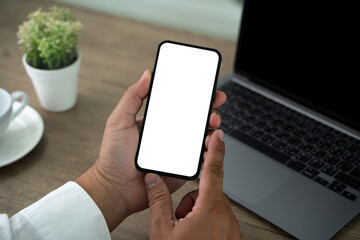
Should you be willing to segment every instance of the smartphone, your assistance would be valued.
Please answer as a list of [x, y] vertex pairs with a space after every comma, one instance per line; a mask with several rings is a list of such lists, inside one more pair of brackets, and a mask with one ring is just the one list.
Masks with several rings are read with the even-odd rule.
[[211, 111], [211, 106], [215, 96], [216, 86], [221, 60], [221, 55], [218, 50], [170, 41], [164, 41], [159, 44], [150, 85], [149, 93], [139, 140], [137, 152], [135, 158], [135, 166], [142, 171], [191, 180], [196, 178], [199, 173], [205, 147], [204, 142], [207, 132], [208, 124]]

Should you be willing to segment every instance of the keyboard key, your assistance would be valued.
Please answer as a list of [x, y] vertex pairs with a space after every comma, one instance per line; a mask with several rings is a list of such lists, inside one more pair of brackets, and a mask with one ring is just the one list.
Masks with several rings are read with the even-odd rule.
[[316, 170], [311, 168], [309, 168], [305, 169], [302, 173], [304, 173], [302, 174], [310, 178], [314, 178], [315, 176], [319, 174], [319, 171]]
[[[307, 132], [310, 133], [310, 132], [314, 126], [314, 124], [313, 126], [314, 121], [310, 119], [308, 119], [302, 128], [303, 129]], [[311, 136], [310, 134], [309, 136]]]
[[240, 108], [244, 110], [248, 110], [251, 109], [251, 105], [245, 102], [241, 102], [239, 105]]
[[[295, 125], [299, 127], [299, 128], [303, 128], [304, 124], [305, 126], [306, 121], [306, 117], [304, 115], [300, 115], [302, 116], [295, 121]], [[306, 134], [306, 130], [305, 132], [304, 130], [305, 134], [304, 137]]]
[[313, 144], [305, 143], [304, 142], [302, 143], [298, 146], [298, 148], [307, 152], [311, 151], [314, 147]]
[[339, 136], [338, 136], [332, 139], [331, 141], [334, 145], [341, 146], [345, 144], [346, 142], [344, 138], [344, 137], [341, 136], [343, 135]]
[[327, 153], [322, 150], [317, 148], [315, 149], [311, 152], [312, 155], [318, 158], [321, 158], [325, 156], [326, 154]]
[[306, 131], [304, 131], [298, 128], [296, 128], [296, 129], [292, 131], [292, 134], [297, 137], [300, 138], [302, 138], [307, 134]]
[[288, 147], [284, 149], [284, 153], [285, 153], [291, 156], [295, 156], [299, 151], [299, 150], [293, 147]]
[[234, 130], [230, 135], [235, 138], [243, 142], [248, 145], [278, 161], [281, 163], [283, 163], [287, 162], [290, 158], [290, 157], [265, 144], [244, 133], [239, 131], [240, 130]]
[[357, 197], [357, 196], [347, 191], [345, 191], [342, 193], [342, 197], [343, 196], [349, 199], [350, 200], [355, 201]]
[[321, 169], [322, 172], [330, 176], [333, 176], [337, 171], [337, 169], [332, 166], [328, 165], [327, 165]]
[[323, 162], [318, 159], [314, 159], [310, 161], [309, 164], [311, 166], [317, 169], [321, 168], [324, 164], [324, 162]]
[[343, 172], [340, 172], [335, 175], [335, 179], [336, 179], [346, 184], [359, 191], [360, 191], [360, 181], [350, 176]]
[[276, 141], [272, 146], [280, 150], [284, 149], [287, 145], [286, 143], [280, 141]]
[[255, 128], [250, 131], [250, 135], [254, 136], [256, 138], [261, 137], [259, 136], [263, 135], [263, 131], [259, 130]]
[[257, 123], [256, 126], [261, 129], [263, 129], [267, 127], [268, 126], [266, 122], [262, 121], [261, 121]]
[[251, 130], [252, 128], [252, 126], [248, 124], [245, 124], [239, 128], [244, 132], [247, 132]]
[[230, 129], [228, 124], [226, 122], [222, 121], [221, 124], [220, 128], [225, 132], [227, 132], [225, 133], [229, 132], [229, 128]]
[[319, 133], [319, 131], [320, 133], [322, 129], [320, 127], [316, 126], [310, 130], [311, 133], [315, 135]]
[[267, 133], [268, 133], [273, 135], [277, 133], [278, 131], [279, 130], [275, 127], [269, 127], [269, 126], [264, 129]]
[[292, 125], [287, 123], [283, 123], [281, 126], [281, 128], [288, 132], [291, 132], [295, 127]]
[[339, 147], [336, 146], [332, 148], [328, 151], [331, 153], [336, 156], [338, 156], [338, 157], [342, 155], [345, 151]]
[[326, 141], [320, 141], [315, 145], [324, 150], [330, 149], [329, 148], [333, 145]]
[[239, 107], [241, 108], [238, 110], [237, 111], [235, 115], [237, 119], [243, 119], [247, 117], [248, 117], [248, 115], [245, 111], [241, 110], [239, 110], [243, 108]]
[[329, 140], [333, 138], [334, 136], [333, 131], [329, 128], [328, 128], [324, 130], [320, 133], [319, 132], [319, 136], [320, 136], [325, 140]]
[[287, 141], [288, 143], [294, 146], [296, 146], [301, 143], [301, 140], [299, 138], [295, 137], [290, 137]]
[[264, 115], [262, 119], [269, 122], [273, 120], [273, 116], [270, 114], [264, 114]]
[[296, 156], [297, 159], [303, 162], [308, 162], [311, 158], [312, 160], [312, 156], [306, 153], [302, 152], [300, 153]]
[[337, 164], [340, 160], [336, 157], [335, 157], [332, 155], [328, 155], [326, 156], [322, 159], [323, 161], [328, 163], [332, 165], [333, 165]]
[[288, 163], [287, 166], [294, 170], [299, 172], [303, 170], [306, 166], [306, 165], [298, 161], [292, 161]]
[[334, 191], [338, 193], [339, 193], [346, 188], [346, 185], [341, 183], [337, 181], [335, 181], [329, 185], [329, 188]]
[[341, 157], [342, 159], [351, 163], [355, 162], [355, 161], [359, 160], [360, 157], [357, 156], [351, 153], [348, 152], [346, 153]]
[[[262, 109], [256, 108], [254, 109], [249, 111], [253, 116], [257, 116], [259, 118], [263, 118], [264, 114], [265, 115], [261, 110]], [[259, 102], [255, 103], [255, 102], [253, 103], [257, 106], [262, 105], [262, 102]]]
[[355, 153], [356, 151], [360, 149], [360, 144], [355, 143], [351, 142], [350, 142], [346, 144], [345, 144], [343, 148], [346, 150], [352, 152], [350, 153]]
[[311, 135], [309, 135], [304, 138], [304, 139], [311, 144], [317, 143], [316, 142], [320, 139], [318, 137]]
[[289, 138], [290, 136], [290, 134], [285, 132], [278, 132], [280, 133], [276, 134], [276, 138], [277, 137], [282, 140], [285, 140]]
[[290, 123], [291, 122], [295, 122], [296, 118], [294, 115], [290, 114], [290, 113], [289, 111], [289, 115], [285, 117], [285, 120]]
[[320, 177], [316, 177], [315, 180], [316, 182], [320, 183], [320, 184], [325, 186], [328, 185], [329, 182], [326, 180]]
[[276, 126], [280, 126], [283, 122], [283, 121], [279, 119], [274, 119], [276, 120], [272, 121], [272, 124]]
[[351, 175], [359, 179], [360, 179], [360, 168], [357, 168], [353, 169], [350, 173]]
[[250, 116], [244, 119], [247, 123], [254, 125], [258, 122], [257, 121], [256, 117], [252, 116]]
[[275, 138], [269, 135], [265, 135], [260, 138], [261, 140], [262, 141], [268, 144], [271, 144], [275, 139]]
[[350, 170], [352, 167], [353, 166], [349, 163], [345, 161], [340, 162], [337, 166], [337, 168], [342, 170], [346, 172]]

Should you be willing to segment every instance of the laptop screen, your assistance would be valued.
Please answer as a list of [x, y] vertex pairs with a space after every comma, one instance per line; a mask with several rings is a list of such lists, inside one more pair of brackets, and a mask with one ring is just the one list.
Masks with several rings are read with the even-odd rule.
[[250, 80], [267, 87], [277, 92], [302, 103], [315, 110], [333, 118], [360, 131], [360, 102], [359, 73], [360, 69], [359, 62], [359, 47], [360, 43], [358, 35], [359, 25], [359, 15], [352, 1], [329, 1], [317, 0], [304, 2], [300, 1], [278, 0], [274, 1], [254, 0], [245, 0], [242, 20], [239, 34], [238, 47], [235, 68], [235, 72], [247, 76]]

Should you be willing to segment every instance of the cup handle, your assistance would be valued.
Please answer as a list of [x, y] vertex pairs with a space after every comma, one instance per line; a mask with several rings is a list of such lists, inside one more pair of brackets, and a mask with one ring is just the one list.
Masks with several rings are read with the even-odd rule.
[[11, 120], [13, 119], [20, 114], [20, 113], [25, 107], [28, 103], [28, 97], [26, 93], [21, 91], [16, 91], [11, 94], [12, 104], [13, 104], [17, 99], [22, 98], [21, 105], [16, 111], [12, 113]]

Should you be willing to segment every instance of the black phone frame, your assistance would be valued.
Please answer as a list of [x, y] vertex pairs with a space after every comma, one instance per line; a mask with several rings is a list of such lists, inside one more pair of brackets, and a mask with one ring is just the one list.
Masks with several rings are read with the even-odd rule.
[[[168, 40], [165, 40], [159, 43], [155, 60], [150, 84], [147, 102], [145, 108], [144, 116], [142, 125], [140, 130], [139, 137], [138, 145], [135, 157], [135, 165], [138, 170], [145, 172], [154, 173], [159, 175], [166, 176], [188, 180], [193, 180], [197, 178], [200, 172], [202, 161], [203, 163], [203, 157], [205, 149], [205, 139], [207, 135], [209, 128], [209, 123], [211, 112], [211, 108], [216, 96], [216, 89], [222, 58], [221, 54], [218, 50], [211, 48], [200, 46]], [[156, 71], [157, 64], [161, 46], [166, 43], [169, 43], [179, 45], [211, 51], [215, 52], [218, 56], [218, 61], [217, 68], [214, 81], [213, 86], [212, 94], [209, 106], [207, 121], [204, 131], [203, 141], [198, 165], [196, 173], [192, 176], [187, 176], [165, 172], [140, 167], [137, 161], [142, 139], [143, 131], [145, 125], [148, 108], [151, 96], [152, 88]]]

